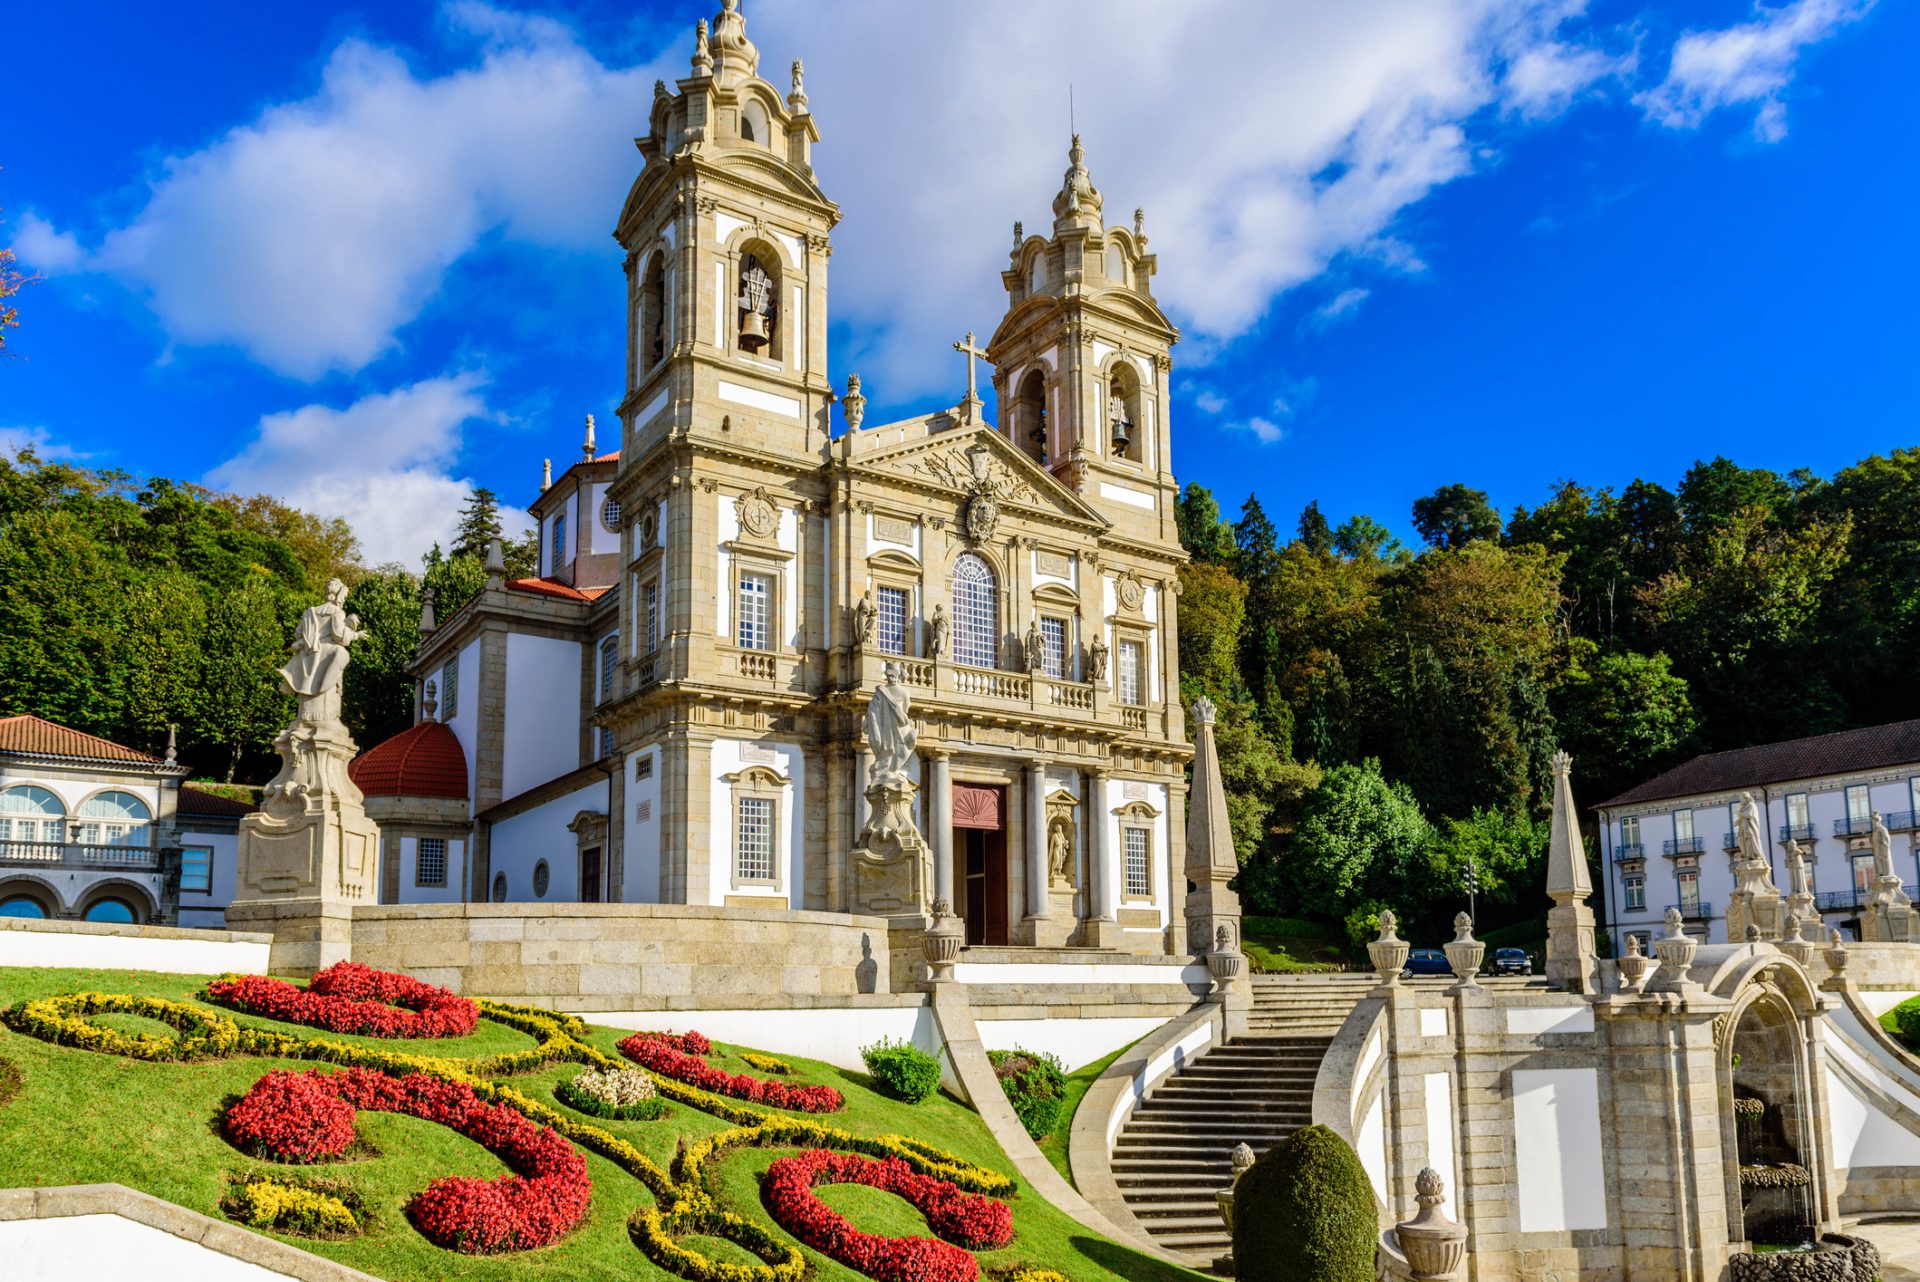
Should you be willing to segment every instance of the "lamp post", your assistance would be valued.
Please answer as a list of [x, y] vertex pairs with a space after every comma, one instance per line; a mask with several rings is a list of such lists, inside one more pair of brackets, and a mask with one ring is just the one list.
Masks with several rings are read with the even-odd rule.
[[1464, 885], [1469, 897], [1469, 904], [1468, 915], [1477, 921], [1477, 908], [1476, 899], [1478, 887], [1477, 864], [1470, 857], [1468, 866], [1465, 873]]

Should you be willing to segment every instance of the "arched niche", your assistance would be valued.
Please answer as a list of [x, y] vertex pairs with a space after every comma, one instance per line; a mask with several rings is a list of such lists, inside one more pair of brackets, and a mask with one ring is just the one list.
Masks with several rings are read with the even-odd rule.
[[1811, 1026], [1823, 1006], [1805, 971], [1787, 959], [1761, 957], [1720, 976], [1716, 988], [1732, 998], [1731, 1008], [1715, 1020], [1730, 1241], [1771, 1245], [1810, 1240], [1833, 1225], [1824, 1222], [1831, 1177], [1825, 1125], [1818, 1113], [1813, 1046], [1819, 1042]]
[[1014, 444], [1044, 466], [1052, 457], [1051, 427], [1047, 410], [1048, 392], [1046, 372], [1041, 366], [1035, 366], [1020, 377], [1015, 388], [1011, 426]]
[[1112, 362], [1107, 370], [1103, 421], [1106, 448], [1109, 456], [1138, 464], [1145, 458], [1147, 429], [1141, 379], [1132, 362], [1123, 355]]

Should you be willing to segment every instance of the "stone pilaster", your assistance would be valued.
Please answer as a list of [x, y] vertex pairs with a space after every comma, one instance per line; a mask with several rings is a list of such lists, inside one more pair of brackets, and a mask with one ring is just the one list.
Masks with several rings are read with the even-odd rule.
[[1118, 946], [1121, 938], [1114, 901], [1115, 891], [1113, 871], [1109, 863], [1111, 856], [1106, 788], [1108, 776], [1102, 770], [1089, 770], [1086, 777], [1086, 812], [1089, 825], [1087, 919], [1083, 927], [1083, 942], [1090, 947], [1111, 948]]

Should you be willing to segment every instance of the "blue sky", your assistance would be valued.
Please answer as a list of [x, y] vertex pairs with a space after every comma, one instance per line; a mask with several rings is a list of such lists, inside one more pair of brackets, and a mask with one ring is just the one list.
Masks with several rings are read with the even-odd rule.
[[[790, 59], [805, 58], [823, 184], [844, 209], [831, 269], [835, 381], [857, 369], [880, 417], [952, 402], [963, 388], [953, 338], [994, 328], [1012, 220], [1041, 226], [1065, 161], [1067, 83], [1110, 222], [1143, 205], [1160, 269], [1155, 291], [1187, 335], [1176, 351], [1175, 470], [1217, 490], [1231, 511], [1254, 489], [1283, 527], [1313, 498], [1336, 520], [1365, 511], [1407, 537], [1411, 499], [1456, 479], [1487, 489], [1502, 508], [1539, 501], [1556, 479], [1672, 481], [1699, 456], [1824, 472], [1915, 439], [1920, 410], [1912, 254], [1920, 8], [1903, 0], [1655, 3], [1489, 0], [1065, 5], [746, 0], [763, 75], [784, 86]], [[31, 6], [13, 18], [12, 126], [0, 140], [0, 234], [39, 272], [0, 376], [0, 437], [96, 464], [269, 492], [355, 522], [373, 559], [412, 560], [446, 529], [469, 481], [525, 504], [545, 458], [574, 458], [584, 413], [610, 414], [620, 395], [623, 289], [610, 228], [639, 158], [631, 148], [656, 76], [683, 77], [701, 4], [245, 6], [216, 0], [181, 11], [143, 5]]]

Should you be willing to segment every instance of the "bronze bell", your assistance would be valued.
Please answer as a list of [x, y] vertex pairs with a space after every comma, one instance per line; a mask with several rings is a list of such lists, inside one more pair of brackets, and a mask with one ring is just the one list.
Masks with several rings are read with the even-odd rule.
[[769, 339], [766, 317], [760, 311], [750, 310], [745, 314], [741, 327], [738, 346], [751, 353], [756, 353], [767, 346]]
[[1130, 447], [1130, 424], [1126, 419], [1122, 418], [1113, 423], [1112, 450], [1115, 455], [1125, 455]]

